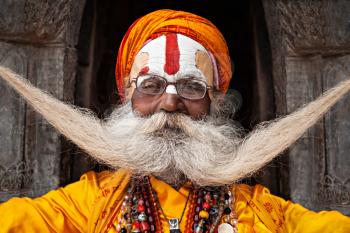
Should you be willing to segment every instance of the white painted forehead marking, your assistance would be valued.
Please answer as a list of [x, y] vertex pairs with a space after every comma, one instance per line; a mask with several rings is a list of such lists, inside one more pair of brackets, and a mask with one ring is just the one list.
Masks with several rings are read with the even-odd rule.
[[175, 86], [173, 85], [168, 85], [165, 92], [171, 94], [178, 94]]
[[163, 68], [165, 61], [165, 49], [166, 37], [162, 36], [150, 41], [146, 44], [144, 46], [139, 52], [140, 53], [146, 52], [149, 56], [148, 57], [148, 63], [147, 65], [149, 69], [149, 73], [152, 73], [157, 74], [164, 77], [165, 73]]
[[[196, 66], [196, 53], [198, 50], [206, 52], [209, 55], [208, 51], [198, 42], [188, 37], [181, 34], [176, 34], [179, 52], [179, 70], [173, 75], [169, 75], [164, 71], [164, 67], [166, 62], [166, 36], [164, 35], [157, 38], [148, 42], [138, 53], [146, 52], [149, 56], [147, 65], [149, 69], [149, 74], [153, 74], [161, 76], [167, 79], [167, 81], [172, 82], [178, 79], [182, 78], [186, 76], [193, 76], [200, 79], [207, 81], [207, 77], [204, 77], [203, 73]], [[166, 90], [167, 93], [176, 94], [176, 90], [174, 86], [169, 85]]]
[[201, 51], [208, 53], [206, 49], [200, 44], [194, 40], [188, 37], [178, 34], [178, 40], [180, 52], [180, 60], [179, 58], [180, 67], [179, 74], [184, 75], [188, 74], [193, 75], [197, 73], [196, 77], [200, 74], [202, 78], [206, 80], [202, 73], [196, 66], [196, 53], [198, 50]]

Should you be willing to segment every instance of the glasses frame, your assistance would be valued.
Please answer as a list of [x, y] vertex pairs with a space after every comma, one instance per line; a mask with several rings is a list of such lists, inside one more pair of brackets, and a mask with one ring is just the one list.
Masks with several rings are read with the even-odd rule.
[[139, 90], [138, 87], [137, 82], [138, 78], [142, 77], [143, 76], [139, 76], [135, 78], [131, 79], [130, 84], [135, 83], [135, 89], [141, 93], [143, 94], [150, 95], [154, 96], [161, 95], [165, 92], [168, 86], [171, 85], [175, 86], [176, 91], [178, 96], [179, 96], [182, 98], [190, 100], [199, 100], [204, 98], [206, 94], [209, 90], [213, 90], [213, 87], [208, 85], [205, 81], [195, 78], [192, 79], [201, 82], [205, 84], [206, 90], [201, 98], [194, 98], [196, 99], [184, 97], [179, 94], [177, 87], [177, 82], [168, 82], [168, 80], [162, 76], [152, 75], [152, 77], [156, 77], [165, 80], [166, 84], [162, 92], [158, 94], [154, 94], [145, 93]]

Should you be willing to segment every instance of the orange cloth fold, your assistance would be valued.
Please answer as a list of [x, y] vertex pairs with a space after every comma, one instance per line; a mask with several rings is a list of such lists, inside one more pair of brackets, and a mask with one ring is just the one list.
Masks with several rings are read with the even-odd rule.
[[166, 10], [157, 10], [146, 15], [136, 20], [128, 30], [123, 39], [119, 48], [118, 56], [116, 66], [116, 78], [119, 95], [122, 101], [125, 99], [125, 85], [129, 83], [128, 76], [135, 57], [146, 41], [168, 33], [179, 33], [189, 37], [195, 40], [204, 46], [207, 50], [213, 54], [218, 67], [218, 90], [225, 93], [227, 91], [232, 74], [231, 64], [228, 49], [224, 38], [220, 31], [208, 20], [194, 14], [182, 11]]
[[[116, 221], [130, 177], [124, 169], [117, 172], [106, 172], [98, 173], [90, 172], [82, 176], [80, 181], [54, 191], [36, 199], [22, 198], [14, 198], [0, 205], [0, 233], [11, 232], [64, 232], [113, 233], [117, 230], [112, 226]], [[306, 233], [327, 232], [346, 233], [350, 232], [350, 218], [335, 211], [323, 211], [318, 213], [308, 210], [301, 206], [272, 195], [267, 188], [257, 185], [253, 187], [242, 184], [237, 186], [233, 191], [235, 195], [234, 208], [238, 217], [238, 233], [269, 232]], [[151, 182], [166, 215], [170, 217], [180, 217], [182, 211], [189, 193], [188, 189], [184, 187], [177, 191], [167, 184], [152, 177]], [[185, 233], [186, 213], [180, 226], [181, 231]], [[163, 218], [162, 224], [164, 232], [170, 232], [167, 224]]]

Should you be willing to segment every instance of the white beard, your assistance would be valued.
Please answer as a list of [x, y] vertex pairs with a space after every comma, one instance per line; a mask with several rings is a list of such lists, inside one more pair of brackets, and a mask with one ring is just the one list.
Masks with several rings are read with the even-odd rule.
[[[141, 175], [147, 175], [151, 174], [159, 177], [169, 183], [173, 185], [183, 182], [184, 178], [191, 177], [191, 180], [196, 180], [195, 176], [198, 170], [205, 177], [209, 177], [213, 175], [207, 165], [216, 166], [232, 160], [234, 152], [241, 141], [239, 134], [240, 130], [235, 127], [227, 120], [219, 120], [218, 116], [214, 118], [209, 116], [200, 121], [195, 121], [183, 114], [159, 112], [147, 118], [135, 116], [129, 104], [116, 110], [104, 124], [105, 129], [110, 141], [114, 141], [118, 148], [118, 160], [122, 156], [124, 161], [129, 161], [123, 167], [133, 171], [134, 174]], [[112, 158], [99, 158], [103, 161], [118, 167], [118, 161], [108, 161]], [[114, 155], [117, 151], [111, 151]], [[132, 163], [132, 167], [127, 165]]]

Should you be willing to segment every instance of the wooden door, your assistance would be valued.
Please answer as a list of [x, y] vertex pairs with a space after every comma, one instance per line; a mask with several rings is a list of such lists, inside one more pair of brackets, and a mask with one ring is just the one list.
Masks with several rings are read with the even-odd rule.
[[[346, 0], [329, 1], [325, 0], [316, 1], [310, 0], [283, 1], [263, 0], [265, 15], [268, 27], [272, 53], [272, 64], [276, 111], [278, 115], [284, 115], [309, 102], [339, 82], [350, 78], [350, 2]], [[348, 96], [337, 104], [328, 114], [313, 127], [289, 150], [287, 159], [288, 169], [280, 168], [282, 177], [278, 178], [282, 181], [281, 192], [286, 194], [294, 201], [300, 203], [306, 207], [314, 210], [329, 209], [336, 209], [350, 216], [350, 96]]]
[[[75, 46], [77, 42], [84, 0], [62, 0], [56, 1], [34, 0], [0, 0], [0, 64], [11, 68], [30, 80], [34, 85], [49, 92], [61, 100], [73, 102], [74, 98], [74, 91], [76, 67], [76, 51]], [[10, 88], [0, 79], [0, 201], [4, 201], [13, 196], [29, 196], [33, 197], [41, 195], [59, 186], [70, 174], [70, 167], [67, 162], [67, 157], [71, 147], [42, 117], [37, 114]]]

